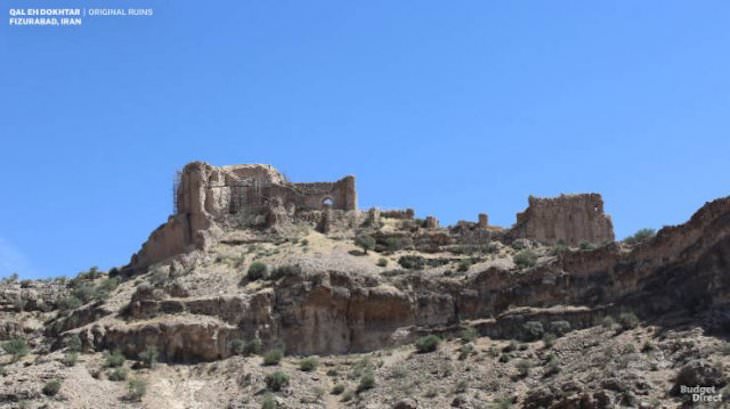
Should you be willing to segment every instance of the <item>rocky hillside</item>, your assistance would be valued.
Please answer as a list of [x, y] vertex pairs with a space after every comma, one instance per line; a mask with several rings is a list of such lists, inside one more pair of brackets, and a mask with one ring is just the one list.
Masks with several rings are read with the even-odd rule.
[[[147, 408], [505, 408], [722, 407], [730, 376], [730, 197], [707, 203], [685, 224], [639, 235], [626, 242], [614, 242], [610, 219], [603, 214], [601, 196], [593, 195], [531, 201], [513, 229], [488, 226], [486, 218], [442, 228], [434, 218], [416, 219], [412, 211], [353, 210], [354, 178], [330, 184], [291, 184], [270, 168], [214, 168], [199, 163], [187, 166], [178, 189], [178, 212], [159, 228], [128, 265], [105, 272], [92, 269], [70, 280], [22, 281], [7, 278], [0, 286], [0, 339], [3, 343], [0, 407]], [[320, 201], [334, 198], [335, 202], [318, 209]], [[708, 387], [700, 393], [687, 387]]]

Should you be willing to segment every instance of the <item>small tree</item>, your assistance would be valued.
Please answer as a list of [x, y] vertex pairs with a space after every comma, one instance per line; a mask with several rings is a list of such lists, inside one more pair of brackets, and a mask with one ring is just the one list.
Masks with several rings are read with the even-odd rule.
[[364, 254], [368, 254], [368, 250], [371, 250], [375, 248], [376, 243], [375, 239], [371, 236], [367, 234], [359, 234], [355, 239], [355, 244], [363, 249]]
[[29, 349], [26, 343], [25, 339], [19, 337], [3, 343], [2, 347], [6, 353], [13, 355], [13, 361], [17, 361], [22, 357], [28, 354]]

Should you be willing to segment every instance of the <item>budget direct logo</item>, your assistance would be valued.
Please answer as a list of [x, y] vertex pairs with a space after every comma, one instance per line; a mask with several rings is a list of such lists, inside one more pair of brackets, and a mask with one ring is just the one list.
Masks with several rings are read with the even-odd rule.
[[723, 401], [723, 394], [718, 392], [715, 386], [690, 386], [680, 385], [680, 394], [686, 396], [690, 397], [692, 402], [699, 403], [718, 403]]

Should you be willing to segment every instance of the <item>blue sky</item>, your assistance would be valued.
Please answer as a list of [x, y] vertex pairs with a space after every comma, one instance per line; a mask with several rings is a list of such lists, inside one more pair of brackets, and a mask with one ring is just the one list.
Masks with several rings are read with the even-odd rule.
[[[349, 173], [358, 176], [359, 206], [414, 207], [420, 216], [435, 215], [445, 224], [487, 212], [492, 223], [509, 227], [531, 194], [545, 196], [574, 192], [602, 192], [619, 239], [640, 228], [682, 223], [706, 201], [728, 194], [730, 167], [730, 2], [644, 1], [587, 2], [583, 1], [402, 1], [130, 1], [68, 0], [62, 6], [155, 8], [151, 18], [96, 18], [77, 28], [19, 28], [0, 23], [0, 172], [3, 184], [0, 207], [0, 276], [16, 271], [23, 277], [71, 275], [94, 264], [104, 268], [125, 264], [153, 229], [165, 221], [172, 208], [171, 187], [174, 171], [193, 159], [220, 165], [251, 162], [272, 163], [295, 181], [332, 180]], [[9, 7], [49, 6], [46, 1], [8, 0], [1, 5], [4, 17]]]

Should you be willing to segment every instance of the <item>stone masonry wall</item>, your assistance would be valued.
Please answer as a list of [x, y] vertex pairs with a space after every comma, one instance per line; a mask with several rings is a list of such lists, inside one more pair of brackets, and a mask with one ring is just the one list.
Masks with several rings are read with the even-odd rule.
[[584, 241], [591, 243], [601, 243], [614, 240], [613, 226], [610, 217], [604, 213], [603, 202], [600, 194], [590, 193], [592, 194], [564, 195], [554, 198], [537, 198], [530, 195], [529, 202], [529, 207], [523, 212], [517, 214], [517, 223], [508, 234], [514, 238], [525, 238], [549, 244], [555, 244], [559, 242], [575, 246]]

